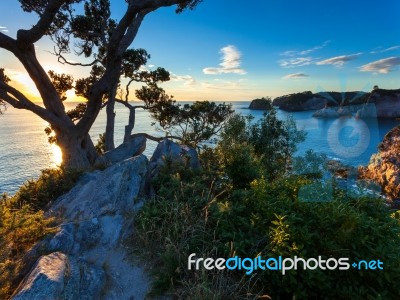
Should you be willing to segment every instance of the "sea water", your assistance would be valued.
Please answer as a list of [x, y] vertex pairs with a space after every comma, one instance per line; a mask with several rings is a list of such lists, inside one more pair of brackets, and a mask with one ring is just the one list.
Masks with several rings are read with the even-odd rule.
[[[60, 161], [61, 155], [58, 147], [49, 144], [44, 129], [47, 123], [29, 111], [14, 109], [9, 106], [7, 110], [0, 118], [0, 194], [4, 192], [12, 194], [27, 180], [38, 177], [40, 170], [51, 167], [55, 167]], [[362, 120], [349, 117], [337, 119], [317, 119], [312, 117], [313, 111], [290, 113], [278, 110], [278, 118], [285, 119], [289, 114], [293, 117], [298, 128], [306, 132], [306, 140], [298, 145], [297, 155], [302, 155], [309, 149], [324, 153], [331, 159], [339, 159], [345, 164], [355, 166], [367, 164], [372, 154], [376, 152], [378, 145], [389, 130], [400, 124], [397, 120], [369, 119]], [[164, 136], [163, 132], [156, 126], [152, 126], [152, 121], [148, 113], [141, 109], [137, 109], [134, 133], [143, 132], [158, 136]], [[116, 105], [115, 144], [118, 145], [123, 141], [124, 127], [127, 123], [129, 111], [121, 105]], [[262, 117], [263, 111], [248, 110], [249, 101], [231, 102], [235, 111], [243, 115], [252, 114], [256, 120]], [[95, 142], [100, 134], [104, 132], [106, 119], [105, 111], [103, 110], [91, 129], [90, 134]], [[148, 141], [144, 154], [150, 157], [156, 146], [156, 142]], [[72, 109], [76, 104], [71, 103], [65, 103], [66, 109]]]

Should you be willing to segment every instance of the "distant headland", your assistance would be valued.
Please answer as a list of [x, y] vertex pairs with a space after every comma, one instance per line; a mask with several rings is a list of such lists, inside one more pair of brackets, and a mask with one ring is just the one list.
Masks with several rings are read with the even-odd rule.
[[272, 100], [268, 98], [254, 99], [249, 106], [250, 109], [269, 109], [268, 99], [272, 105], [284, 111], [293, 112], [316, 110], [313, 116], [323, 118], [334, 118], [344, 116], [353, 116], [359, 118], [367, 118], [371, 117], [386, 118], [400, 118], [400, 89], [381, 89], [377, 86], [370, 92], [355, 91], [349, 92], [333, 92], [335, 91], [314, 93], [307, 91], [280, 96]]

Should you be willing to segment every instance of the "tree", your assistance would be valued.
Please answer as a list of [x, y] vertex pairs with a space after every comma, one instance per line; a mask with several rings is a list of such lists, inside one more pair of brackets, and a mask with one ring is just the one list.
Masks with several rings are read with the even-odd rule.
[[[202, 0], [133, 0], [119, 1], [121, 5], [126, 5], [124, 13], [120, 20], [111, 19], [110, 0], [20, 0], [21, 6], [24, 11], [37, 14], [39, 18], [36, 24], [30, 29], [18, 29], [16, 40], [0, 32], [0, 47], [14, 54], [24, 67], [26, 71], [35, 84], [43, 101], [44, 107], [37, 105], [21, 92], [12, 87], [3, 71], [0, 76], [0, 94], [1, 104], [7, 103], [18, 109], [25, 109], [34, 113], [49, 123], [51, 128], [54, 132], [54, 140], [61, 147], [63, 154], [63, 163], [67, 166], [77, 168], [85, 168], [91, 165], [95, 160], [97, 155], [92, 141], [88, 133], [102, 107], [104, 99], [111, 93], [118, 83], [125, 54], [134, 39], [145, 16], [161, 7], [176, 5], [178, 13], [186, 9], [192, 9]], [[34, 44], [47, 35], [55, 42], [55, 53], [58, 57], [60, 62], [92, 68], [91, 77], [75, 81], [75, 89], [87, 98], [87, 106], [81, 108], [78, 114], [73, 112], [74, 116], [79, 118], [74, 121], [66, 111], [62, 102], [67, 87], [56, 83], [63, 83], [62, 75], [56, 74], [51, 75], [46, 73], [36, 56]], [[92, 60], [87, 63], [76, 63], [70, 62], [64, 57], [74, 50], [77, 55]], [[79, 5], [84, 5], [84, 14], [79, 14], [75, 8]]]

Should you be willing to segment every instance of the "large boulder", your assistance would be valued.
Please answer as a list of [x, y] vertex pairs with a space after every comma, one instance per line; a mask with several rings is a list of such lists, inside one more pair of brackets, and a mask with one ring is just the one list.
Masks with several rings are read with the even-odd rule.
[[18, 300], [31, 300], [35, 299], [48, 300], [59, 299], [64, 289], [65, 281], [65, 277], [68, 270], [68, 257], [64, 254], [57, 252], [40, 258], [32, 270], [17, 290], [13, 299]]
[[140, 197], [140, 193], [144, 183], [144, 179], [147, 172], [147, 168], [148, 160], [143, 154], [123, 161], [112, 166], [102, 171], [97, 171], [84, 175], [71, 191], [57, 200], [53, 205], [49, 212], [53, 215], [61, 214], [64, 218], [72, 220], [72, 219], [81, 221], [90, 219], [107, 214], [113, 214], [118, 211], [128, 212], [134, 209], [134, 205]]
[[200, 167], [200, 162], [197, 153], [195, 149], [186, 145], [181, 145], [167, 139], [164, 139], [159, 143], [154, 152], [150, 160], [149, 167], [149, 172], [151, 173], [151, 177], [155, 176], [160, 167], [164, 166], [167, 160], [168, 160], [175, 164], [183, 164], [189, 168], [196, 169]]
[[384, 193], [392, 200], [400, 200], [400, 125], [387, 133], [378, 148], [378, 153], [372, 156], [368, 166], [359, 168], [363, 178], [370, 179], [376, 182], [381, 186]]
[[98, 157], [95, 163], [96, 166], [110, 166], [114, 164], [135, 156], [137, 156], [141, 154], [145, 151], [146, 147], [146, 143], [147, 139], [143, 136], [131, 136], [128, 140], [116, 148], [103, 154], [103, 155]]

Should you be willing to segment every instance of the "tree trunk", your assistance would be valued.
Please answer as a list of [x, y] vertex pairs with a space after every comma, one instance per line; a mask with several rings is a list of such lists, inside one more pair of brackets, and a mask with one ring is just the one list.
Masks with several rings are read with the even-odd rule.
[[109, 151], [115, 149], [114, 138], [115, 116], [115, 100], [117, 89], [117, 85], [115, 85], [111, 91], [109, 92], [108, 103], [107, 101], [106, 112], [107, 118], [105, 136], [105, 151]]
[[70, 168], [77, 169], [86, 169], [93, 165], [97, 157], [96, 151], [92, 141], [88, 134], [77, 134], [70, 132], [61, 132], [56, 135], [57, 139], [57, 143], [60, 148], [62, 152], [63, 166]]
[[134, 107], [129, 107], [129, 112], [130, 110], [129, 116], [128, 125], [125, 126], [124, 141], [124, 142], [128, 141], [132, 133], [132, 131], [135, 125], [135, 115], [136, 111]]

